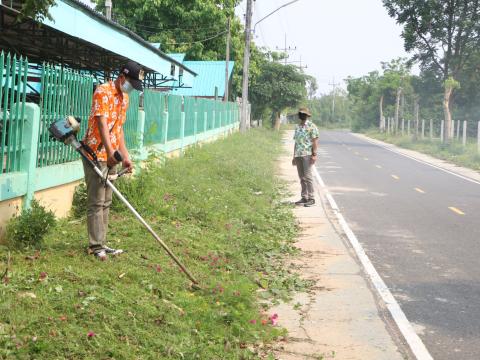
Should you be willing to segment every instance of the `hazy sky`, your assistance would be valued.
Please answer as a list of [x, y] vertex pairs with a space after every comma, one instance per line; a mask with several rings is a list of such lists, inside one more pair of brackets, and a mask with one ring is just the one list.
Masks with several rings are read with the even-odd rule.
[[[285, 33], [287, 37], [287, 45], [298, 50], [290, 52], [289, 61], [294, 61], [297, 66], [301, 58], [303, 66], [309, 66], [303, 71], [317, 78], [320, 93], [328, 93], [333, 88], [329, 85], [334, 79], [344, 87], [343, 79], [350, 75], [359, 76], [380, 68], [380, 62], [407, 55], [403, 48], [403, 41], [400, 36], [401, 28], [389, 17], [380, 0], [301, 0], [282, 9], [257, 25], [254, 40], [256, 44], [273, 50], [285, 47]], [[292, 0], [255, 0], [252, 25], [272, 11]], [[243, 20], [247, 1], [243, 0], [236, 10], [238, 16]], [[233, 59], [241, 63], [243, 59]], [[81, 0], [87, 4], [90, 0]]]
[[[359, 76], [380, 68], [380, 61], [387, 61], [400, 56], [408, 56], [404, 51], [402, 38], [400, 37], [401, 29], [383, 8], [381, 0], [299, 0], [259, 23], [256, 28], [255, 43], [273, 50], [284, 47], [286, 32], [287, 36], [287, 47], [297, 47], [296, 51], [290, 53], [289, 61], [299, 61], [301, 56], [302, 64], [309, 66], [304, 71], [318, 79], [320, 93], [328, 93], [332, 88], [329, 84], [334, 79], [338, 83], [350, 75]], [[253, 24], [269, 13], [290, 0], [256, 0], [254, 3]], [[245, 0], [237, 9], [237, 14], [244, 19], [246, 4]]]

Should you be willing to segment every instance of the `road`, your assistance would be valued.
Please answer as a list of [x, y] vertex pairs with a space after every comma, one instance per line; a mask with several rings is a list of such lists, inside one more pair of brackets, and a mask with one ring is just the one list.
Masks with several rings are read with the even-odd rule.
[[359, 138], [347, 132], [327, 131], [321, 133], [317, 168], [347, 221], [361, 243], [373, 264], [385, 282], [435, 360], [450, 359], [467, 360], [480, 359], [480, 226], [478, 218], [480, 210], [480, 184], [473, 183], [388, 150]]

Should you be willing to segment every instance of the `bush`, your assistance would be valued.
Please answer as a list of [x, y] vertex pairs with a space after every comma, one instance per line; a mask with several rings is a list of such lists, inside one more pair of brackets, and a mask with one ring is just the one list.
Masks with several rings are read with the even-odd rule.
[[6, 238], [10, 245], [14, 247], [31, 247], [38, 248], [41, 246], [43, 239], [48, 232], [56, 223], [55, 217], [52, 211], [48, 211], [35, 200], [33, 200], [29, 209], [22, 210], [21, 214], [11, 219], [7, 225], [6, 232]]
[[76, 187], [74, 193], [72, 201], [72, 205], [71, 214], [74, 218], [78, 218], [82, 217], [86, 215], [87, 207], [87, 191], [86, 184], [82, 182], [81, 184]]

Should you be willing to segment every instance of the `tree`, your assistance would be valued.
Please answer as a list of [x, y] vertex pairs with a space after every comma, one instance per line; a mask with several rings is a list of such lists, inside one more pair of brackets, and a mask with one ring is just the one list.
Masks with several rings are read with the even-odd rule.
[[419, 60], [423, 68], [431, 69], [440, 73], [444, 84], [444, 99], [443, 106], [445, 122], [445, 134], [451, 139], [451, 101], [452, 95], [457, 85], [458, 77], [465, 64], [475, 52], [475, 48], [480, 44], [480, 12], [478, 0], [438, 0], [434, 1], [418, 0], [383, 0], [384, 5], [387, 9], [390, 16], [396, 19], [398, 23], [404, 26], [402, 34], [407, 52], [415, 51], [414, 60]]
[[294, 66], [281, 64], [274, 62], [268, 61], [262, 64], [261, 70], [259, 75], [250, 87], [251, 100], [254, 112], [258, 114], [270, 110], [273, 116], [275, 129], [279, 129], [280, 123], [280, 115], [282, 111], [289, 107], [296, 107], [306, 96], [306, 76]]
[[318, 89], [318, 84], [316, 78], [310, 75], [305, 75], [306, 82], [307, 86], [307, 93], [308, 99], [313, 99]]
[[[411, 88], [409, 84], [410, 78], [410, 64], [402, 58], [398, 58], [391, 61], [382, 63], [383, 74], [379, 79], [379, 83], [380, 101], [382, 105], [387, 92], [395, 92], [395, 108], [394, 123], [395, 129], [397, 132], [399, 123], [400, 103], [401, 99], [404, 99], [405, 92], [410, 92]], [[381, 111], [380, 117], [382, 118], [383, 114], [383, 109]], [[402, 112], [402, 116], [404, 116], [403, 111]]]
[[379, 90], [380, 75], [378, 71], [371, 71], [368, 75], [358, 78], [348, 77], [346, 80], [347, 84], [348, 98], [351, 104], [352, 116], [352, 126], [355, 131], [362, 128], [367, 128], [375, 124], [374, 122], [377, 117], [377, 103], [379, 96]]
[[51, 19], [49, 12], [49, 8], [55, 4], [55, 0], [25, 0], [22, 5], [21, 10], [22, 15], [26, 17], [31, 17], [38, 21], [40, 21], [46, 18]]
[[332, 115], [332, 103], [334, 92], [332, 91], [328, 94], [323, 94], [319, 97], [309, 98], [304, 104], [309, 108], [312, 114], [312, 121], [322, 126], [327, 126], [331, 124], [338, 126], [340, 125], [347, 126], [350, 119], [350, 102], [348, 98], [348, 94], [344, 89], [338, 88], [335, 92], [335, 120]]
[[[193, 0], [185, 1], [163, 0], [114, 0], [112, 15], [114, 20], [133, 31], [146, 40], [153, 43], [160, 43], [161, 50], [167, 53], [186, 53], [185, 60], [224, 60], [226, 56], [226, 33], [227, 19], [231, 18], [231, 41], [230, 50], [231, 60], [235, 61], [230, 99], [234, 99], [241, 91], [241, 82], [242, 74], [241, 61], [244, 49], [243, 28], [239, 18], [235, 17], [234, 9], [240, 0]], [[260, 56], [258, 51], [252, 43], [250, 71], [255, 71]], [[105, 6], [105, 0], [95, 0], [97, 11], [103, 11]]]
[[[225, 58], [225, 39], [227, 18], [232, 16], [232, 48], [234, 52], [237, 47], [237, 40], [241, 40], [241, 25], [238, 18], [234, 18], [234, 6], [238, 4], [236, 0], [192, 0], [188, 1], [156, 0], [115, 0], [112, 15], [115, 20], [133, 31], [148, 41], [160, 43], [162, 51], [186, 53], [186, 59], [203, 60], [216, 60]], [[96, 0], [97, 10], [102, 11], [105, 5], [105, 0]]]

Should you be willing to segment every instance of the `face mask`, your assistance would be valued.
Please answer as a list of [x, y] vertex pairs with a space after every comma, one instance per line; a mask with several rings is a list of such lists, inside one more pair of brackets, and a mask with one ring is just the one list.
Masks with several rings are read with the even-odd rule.
[[121, 91], [124, 93], [129, 94], [133, 89], [133, 87], [128, 80], [124, 80], [126, 81], [121, 85]]

